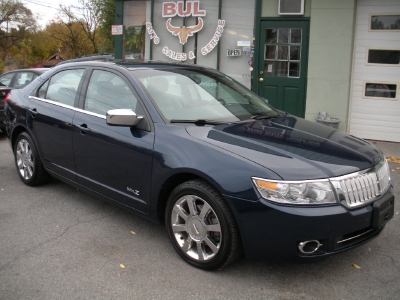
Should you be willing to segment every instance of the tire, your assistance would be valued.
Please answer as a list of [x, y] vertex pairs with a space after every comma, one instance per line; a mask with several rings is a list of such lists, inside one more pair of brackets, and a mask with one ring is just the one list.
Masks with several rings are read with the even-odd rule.
[[14, 146], [14, 154], [16, 167], [20, 178], [26, 185], [32, 186], [36, 186], [45, 183], [49, 179], [49, 175], [45, 170], [42, 163], [37, 151], [36, 147], [31, 137], [26, 132], [22, 132], [17, 138], [16, 142]]
[[206, 270], [214, 270], [224, 267], [238, 259], [241, 255], [242, 251], [238, 228], [232, 212], [223, 198], [220, 193], [207, 183], [201, 180], [193, 180], [181, 184], [174, 189], [169, 197], [165, 213], [166, 226], [170, 240], [176, 251], [187, 263], [198, 268]]

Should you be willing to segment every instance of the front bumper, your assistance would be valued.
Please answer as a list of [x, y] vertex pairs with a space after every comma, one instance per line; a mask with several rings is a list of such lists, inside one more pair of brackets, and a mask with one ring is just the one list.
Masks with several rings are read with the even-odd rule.
[[[256, 202], [230, 197], [226, 198], [232, 205], [237, 218], [244, 250], [246, 257], [259, 260], [283, 258], [300, 258], [307, 259], [327, 256], [354, 248], [376, 237], [383, 229], [387, 221], [393, 217], [394, 205], [393, 189], [391, 187], [381, 198], [361, 208], [350, 210], [341, 205], [318, 207], [298, 207], [277, 205], [262, 199]], [[315, 240], [323, 245], [315, 252], [309, 254], [301, 253], [299, 249], [299, 242]]]

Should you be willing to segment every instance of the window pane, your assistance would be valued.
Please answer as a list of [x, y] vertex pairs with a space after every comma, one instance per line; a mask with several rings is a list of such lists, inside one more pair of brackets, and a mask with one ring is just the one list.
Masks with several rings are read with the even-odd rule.
[[290, 46], [290, 60], [300, 60], [300, 46]]
[[279, 44], [283, 43], [287, 44], [288, 43], [289, 29], [283, 28], [279, 28], [278, 41]]
[[283, 77], [287, 77], [288, 75], [288, 63], [286, 62], [277, 62], [277, 76]]
[[400, 50], [369, 50], [368, 55], [368, 63], [385, 64], [396, 64], [396, 65], [400, 64]]
[[275, 74], [275, 62], [266, 62], [265, 65], [264, 76], [274, 76]]
[[300, 77], [300, 63], [294, 62], [290, 62], [289, 77]]
[[301, 41], [301, 38], [302, 30], [300, 29], [291, 29], [291, 38], [290, 43], [299, 43], [300, 45]]
[[366, 83], [365, 92], [365, 96], [369, 97], [388, 98], [396, 99], [397, 97], [396, 93], [397, 91], [397, 85], [395, 84], [372, 83]]
[[46, 93], [49, 82], [49, 80], [47, 80], [40, 88], [38, 91], [38, 97], [44, 99], [46, 99]]
[[84, 69], [77, 69], [73, 70], [69, 70], [60, 72], [53, 76], [50, 81], [49, 87], [47, 92], [46, 99], [52, 100], [56, 102], [59, 102], [66, 105], [73, 106], [74, 104], [76, 95], [81, 78], [84, 72]]
[[278, 46], [278, 59], [283, 60], [288, 60], [288, 46]]
[[265, 59], [274, 59], [272, 60], [276, 59], [276, 46], [274, 45], [272, 46], [266, 46], [265, 51]]
[[124, 109], [122, 108], [136, 110], [137, 99], [128, 86], [119, 76], [113, 73], [105, 71], [95, 70], [90, 80], [85, 101], [85, 110], [100, 114], [105, 115], [108, 110], [115, 109]]
[[372, 16], [371, 19], [371, 29], [374, 30], [400, 30], [400, 15], [379, 15], [377, 16]]
[[267, 29], [266, 32], [266, 43], [271, 44], [276, 43], [277, 41], [277, 29], [273, 28], [274, 29]]
[[18, 73], [15, 79], [13, 86], [15, 88], [21, 88], [25, 86], [31, 82], [34, 78], [34, 73], [30, 72], [21, 72], [23, 73]]
[[0, 77], [0, 82], [2, 85], [9, 86], [12, 79], [15, 74], [13, 73], [9, 73], [11, 74], [7, 74]]

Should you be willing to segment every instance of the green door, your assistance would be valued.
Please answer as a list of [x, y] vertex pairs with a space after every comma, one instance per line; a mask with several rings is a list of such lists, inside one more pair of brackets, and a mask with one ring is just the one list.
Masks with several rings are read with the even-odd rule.
[[258, 73], [256, 77], [259, 95], [267, 99], [271, 105], [278, 109], [283, 110], [300, 117], [304, 117], [305, 113], [306, 86], [307, 72], [308, 34], [308, 21], [290, 21], [280, 20], [278, 21], [262, 21], [260, 29], [259, 46]]

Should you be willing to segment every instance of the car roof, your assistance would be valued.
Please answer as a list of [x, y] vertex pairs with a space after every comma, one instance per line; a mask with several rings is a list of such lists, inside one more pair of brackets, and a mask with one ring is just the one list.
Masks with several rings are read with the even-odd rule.
[[45, 72], [46, 71], [50, 69], [48, 68], [28, 68], [24, 69], [19, 69], [8, 71], [3, 73], [2, 75], [10, 73], [23, 72], [29, 72], [40, 73], [40, 74]]
[[67, 61], [57, 65], [56, 67], [77, 66], [102, 66], [117, 65], [125, 68], [129, 70], [142, 69], [151, 69], [172, 68], [183, 68], [202, 69], [215, 70], [208, 67], [191, 64], [181, 63], [176, 62], [154, 61], [123, 60], [100, 61], [87, 60], [85, 61]]

